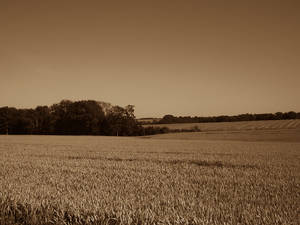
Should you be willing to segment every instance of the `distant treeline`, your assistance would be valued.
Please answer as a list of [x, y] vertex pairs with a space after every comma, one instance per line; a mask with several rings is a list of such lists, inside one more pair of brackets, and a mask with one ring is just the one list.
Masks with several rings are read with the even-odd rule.
[[[134, 114], [134, 105], [129, 105], [125, 107], [115, 106], [108, 103], [91, 100], [76, 101], [64, 100], [59, 103], [49, 106], [39, 106], [34, 109], [17, 109], [13, 107], [4, 107], [0, 108], [0, 134], [20, 134], [63, 135], [96, 135], [119, 136], [137, 136], [173, 132], [179, 132], [176, 130], [170, 130], [166, 127], [159, 127], [151, 126], [143, 127], [141, 122], [137, 121]], [[165, 115], [161, 120], [153, 120], [152, 124], [188, 123], [219, 122], [247, 121], [262, 120], [273, 120], [300, 119], [300, 113], [292, 112], [281, 113], [281, 111], [274, 114], [269, 113], [261, 114], [243, 114], [235, 116], [198, 117], [176, 117], [172, 115]], [[199, 131], [200, 130], [194, 129], [182, 130], [180, 132]]]
[[155, 128], [151, 127], [145, 128], [140, 125], [135, 118], [133, 105], [129, 105], [125, 107], [114, 106], [109, 103], [99, 102], [92, 100], [76, 101], [64, 100], [59, 103], [51, 106], [39, 106], [34, 109], [17, 109], [13, 107], [4, 107], [0, 108], [0, 134], [20, 134], [63, 135], [97, 135], [120, 136], [136, 136], [169, 132], [167, 128]]
[[153, 121], [153, 124], [161, 124], [182, 123], [196, 123], [217, 122], [229, 122], [244, 121], [248, 121], [269, 120], [281, 120], [296, 119], [300, 119], [300, 112], [296, 113], [296, 112], [291, 111], [289, 112], [284, 112], [286, 113], [279, 112], [272, 114], [273, 113], [253, 114], [243, 114], [232, 116], [220, 115], [222, 116], [202, 117], [194, 117], [186, 116], [182, 117], [182, 116], [178, 117], [171, 115], [166, 115], [161, 119], [157, 121]]

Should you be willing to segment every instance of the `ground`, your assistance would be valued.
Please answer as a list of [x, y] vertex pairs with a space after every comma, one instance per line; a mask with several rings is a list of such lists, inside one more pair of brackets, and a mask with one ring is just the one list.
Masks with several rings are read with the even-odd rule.
[[0, 136], [0, 224], [168, 224], [299, 224], [298, 212], [300, 205], [300, 143], [299, 128], [292, 127], [287, 129], [230, 130], [158, 135], [145, 137], [53, 136]]

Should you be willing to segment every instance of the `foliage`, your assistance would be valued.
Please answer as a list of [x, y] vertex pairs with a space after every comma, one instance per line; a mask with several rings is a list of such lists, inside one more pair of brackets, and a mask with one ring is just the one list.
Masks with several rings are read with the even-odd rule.
[[108, 103], [98, 102], [91, 100], [73, 102], [69, 100], [63, 100], [59, 103], [51, 106], [39, 106], [34, 109], [19, 109], [8, 107], [4, 107], [0, 108], [0, 134], [52, 134], [75, 135], [110, 135], [125, 136], [140, 135], [144, 132], [142, 127], [137, 122], [134, 115], [134, 105], [129, 105], [125, 107], [113, 106]]
[[[143, 127], [141, 121], [137, 121], [134, 114], [134, 105], [129, 105], [124, 107], [114, 106], [109, 103], [99, 102], [92, 100], [73, 101], [67, 100], [62, 100], [61, 102], [50, 106], [38, 106], [34, 109], [17, 109], [13, 107], [4, 107], [0, 108], [0, 134], [40, 134], [44, 135], [48, 134], [57, 135], [96, 135], [119, 136], [135, 136], [159, 134], [173, 132], [194, 132], [201, 131], [198, 127], [180, 128], [170, 129], [167, 127], [159, 127], [151, 126]], [[265, 114], [243, 114], [235, 116], [199, 117], [176, 117], [172, 115], [165, 115], [161, 120], [153, 119], [152, 124], [200, 123], [215, 122], [252, 121], [257, 120], [277, 120], [300, 119], [300, 113], [292, 112], [284, 113], [278, 112], [274, 114], [267, 113]]]
[[296, 112], [291, 111], [289, 112], [284, 112], [286, 113], [278, 112], [274, 114], [270, 113], [258, 114], [243, 114], [231, 116], [221, 115], [222, 116], [202, 117], [181, 116], [177, 117], [172, 115], [166, 115], [161, 119], [158, 121], [153, 121], [154, 125], [156, 123], [162, 124], [183, 123], [196, 123], [217, 122], [229, 122], [244, 121], [248, 121], [269, 120], [281, 120], [296, 119], [300, 119], [300, 112], [296, 113]]

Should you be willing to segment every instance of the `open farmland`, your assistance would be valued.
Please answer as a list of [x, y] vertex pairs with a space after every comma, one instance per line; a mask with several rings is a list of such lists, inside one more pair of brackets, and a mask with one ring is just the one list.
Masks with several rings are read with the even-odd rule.
[[230, 131], [253, 130], [262, 130], [285, 129], [300, 129], [300, 120], [296, 119], [298, 120], [274, 120], [256, 121], [252, 121], [230, 122], [221, 122], [199, 123], [188, 123], [166, 124], [160, 124], [142, 125], [145, 127], [151, 126], [156, 127], [166, 127], [172, 130], [179, 129], [191, 129], [197, 126], [201, 131]]
[[[257, 141], [229, 140], [216, 140], [159, 136], [148, 138], [65, 136], [0, 136], [0, 224], [160, 224], [299, 224], [300, 190], [300, 140], [292, 137], [293, 141], [285, 140], [274, 142], [269, 139]], [[293, 135], [289, 133], [285, 137]]]
[[195, 132], [190, 132], [170, 133], [144, 137], [144, 138], [161, 139], [189, 140], [208, 140], [237, 141], [266, 142], [300, 142], [300, 129], [274, 129], [272, 130], [249, 130], [239, 131], [235, 130], [231, 131], [217, 131]]

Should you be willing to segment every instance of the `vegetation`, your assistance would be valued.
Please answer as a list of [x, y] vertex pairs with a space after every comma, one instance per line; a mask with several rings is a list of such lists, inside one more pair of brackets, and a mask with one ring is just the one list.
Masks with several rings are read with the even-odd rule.
[[0, 136], [0, 224], [178, 224], [298, 224], [299, 220], [298, 210], [300, 206], [299, 198], [300, 172], [299, 153], [300, 143], [266, 142], [245, 142], [168, 140], [121, 137], [65, 136], [12, 136]]
[[[203, 131], [195, 124], [191, 127], [171, 128], [168, 126], [154, 126], [158, 124], [195, 123], [214, 122], [219, 122], [265, 120], [281, 120], [296, 119], [300, 118], [300, 113], [290, 112], [286, 113], [266, 114], [244, 114], [236, 116], [202, 117], [175, 117], [171, 115], [167, 115], [160, 119], [147, 118], [136, 120], [134, 113], [134, 105], [129, 105], [125, 107], [114, 106], [109, 103], [101, 102], [90, 100], [77, 101], [73, 102], [69, 100], [64, 100], [59, 103], [51, 106], [39, 106], [34, 109], [17, 109], [13, 107], [4, 107], [0, 108], [0, 134], [40, 134], [44, 135], [48, 134], [55, 135], [95, 135], [118, 136], [137, 136], [159, 134], [173, 132], [192, 132]], [[142, 126], [142, 124], [153, 124], [150, 126]]]
[[68, 100], [64, 100], [59, 103], [51, 106], [39, 106], [34, 109], [18, 109], [10, 107], [4, 107], [0, 108], [0, 134], [34, 134], [77, 135], [97, 135], [120, 136], [134, 136], [152, 134], [166, 132], [166, 129], [162, 130], [159, 128], [144, 128], [136, 121], [134, 113], [134, 105], [129, 105], [125, 107], [113, 106], [110, 103], [98, 102], [92, 100], [82, 101], [77, 101], [73, 102]]
[[172, 115], [166, 115], [161, 119], [157, 121], [155, 120], [154, 119], [152, 123], [166, 124], [179, 123], [197, 123], [218, 122], [228, 122], [245, 121], [249, 121], [270, 120], [281, 120], [296, 119], [300, 119], [300, 112], [296, 113], [297, 112], [289, 111], [291, 112], [281, 113], [283, 112], [278, 112], [274, 114], [270, 113], [258, 114], [243, 114], [231, 116], [222, 115], [222, 116], [200, 117], [181, 116], [177, 117]]

